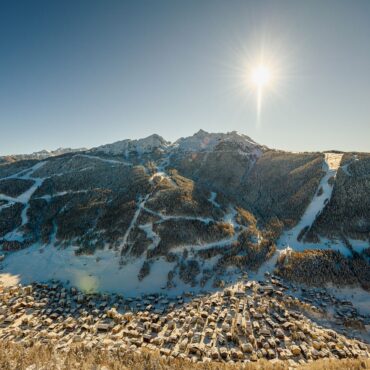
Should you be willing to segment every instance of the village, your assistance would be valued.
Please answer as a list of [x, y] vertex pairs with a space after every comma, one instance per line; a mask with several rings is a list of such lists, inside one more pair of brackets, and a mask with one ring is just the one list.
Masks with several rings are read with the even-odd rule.
[[[348, 339], [353, 329], [366, 330], [370, 318], [359, 314], [350, 302], [336, 299], [322, 289], [302, 289], [303, 298], [299, 299], [288, 293], [293, 286], [288, 286], [277, 277], [266, 274], [266, 281], [249, 281], [246, 275], [234, 285], [213, 293], [186, 293], [176, 296], [168, 296], [163, 293], [136, 297], [125, 297], [115, 294], [83, 293], [72, 287], [67, 288], [57, 281], [42, 284], [36, 283], [25, 286], [0, 286], [0, 340], [19, 343], [29, 346], [35, 343], [52, 344], [56, 350], [67, 351], [74, 346], [83, 345], [89, 348], [103, 348], [109, 351], [138, 351], [142, 348], [158, 352], [162, 356], [187, 359], [194, 362], [220, 361], [225, 362], [253, 362], [263, 358], [273, 361], [288, 361], [292, 367], [323, 358], [368, 358], [370, 353], [368, 345], [357, 339]], [[335, 331], [317, 324], [313, 317], [324, 318], [328, 309], [334, 310], [334, 318], [339, 330]], [[351, 325], [349, 332], [345, 331]]]

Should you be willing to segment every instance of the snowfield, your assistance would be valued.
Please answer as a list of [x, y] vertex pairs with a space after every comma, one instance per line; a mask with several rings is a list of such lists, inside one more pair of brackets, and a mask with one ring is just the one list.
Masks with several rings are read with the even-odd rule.
[[99, 250], [92, 256], [82, 256], [76, 257], [75, 252], [76, 248], [57, 248], [52, 245], [42, 246], [35, 245], [25, 249], [8, 255], [4, 263], [4, 273], [0, 274], [0, 280], [11, 285], [15, 283], [29, 284], [34, 281], [46, 281], [52, 279], [57, 279], [75, 286], [84, 291], [98, 291], [123, 293], [127, 295], [134, 296], [143, 293], [157, 293], [158, 288], [166, 285], [168, 272], [174, 267], [173, 263], [166, 262], [163, 258], [159, 258], [152, 264], [150, 277], [139, 282], [138, 275], [145, 259], [144, 257], [133, 260], [120, 268], [114, 250]]

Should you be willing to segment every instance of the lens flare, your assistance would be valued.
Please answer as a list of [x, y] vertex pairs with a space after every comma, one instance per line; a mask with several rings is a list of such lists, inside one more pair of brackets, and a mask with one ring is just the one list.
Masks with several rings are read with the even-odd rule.
[[[228, 67], [232, 72], [231, 76], [233, 80], [230, 92], [237, 95], [242, 112], [246, 107], [249, 112], [252, 103], [253, 112], [256, 118], [255, 123], [258, 129], [262, 121], [262, 111], [273, 109], [278, 100], [285, 104], [288, 103], [285, 97], [287, 87], [291, 80], [296, 75], [295, 66], [293, 62], [295, 58], [295, 47], [291, 46], [290, 39], [281, 34], [272, 34], [267, 30], [261, 30], [259, 27], [246, 38], [242, 36], [235, 43], [233, 52], [230, 56], [230, 64]], [[289, 48], [285, 47], [290, 44]]]

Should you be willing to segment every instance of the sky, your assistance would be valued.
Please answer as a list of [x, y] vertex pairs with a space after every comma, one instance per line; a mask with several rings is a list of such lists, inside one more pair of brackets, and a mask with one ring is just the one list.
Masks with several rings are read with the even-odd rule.
[[[370, 151], [370, 0], [255, 1], [219, 0], [118, 1], [72, 0], [0, 0], [0, 155], [30, 152], [61, 147], [92, 147], [128, 138], [140, 138], [156, 133], [171, 141], [193, 134], [201, 128], [210, 132], [238, 131], [269, 147], [295, 151], [310, 151], [334, 149], [349, 151]], [[272, 84], [263, 93], [261, 113], [257, 118], [256, 95], [245, 73], [262, 54], [273, 68]]]

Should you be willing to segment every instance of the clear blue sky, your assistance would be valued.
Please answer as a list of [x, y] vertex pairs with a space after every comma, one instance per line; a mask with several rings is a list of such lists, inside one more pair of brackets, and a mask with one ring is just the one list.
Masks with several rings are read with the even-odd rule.
[[[270, 147], [292, 150], [316, 150], [333, 149], [370, 151], [370, 0], [255, 1], [215, 0], [122, 1], [34, 0], [0, 0], [0, 154], [25, 153], [45, 148], [94, 146], [127, 138], [137, 138], [157, 133], [169, 140], [193, 134], [201, 128], [212, 132], [237, 130]], [[274, 94], [270, 93], [263, 103], [261, 122], [257, 126], [255, 99], [243, 88], [240, 70], [244, 62], [258, 53], [261, 45], [279, 61], [281, 78]]]

